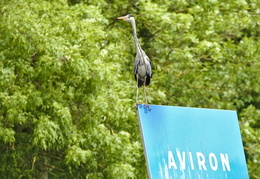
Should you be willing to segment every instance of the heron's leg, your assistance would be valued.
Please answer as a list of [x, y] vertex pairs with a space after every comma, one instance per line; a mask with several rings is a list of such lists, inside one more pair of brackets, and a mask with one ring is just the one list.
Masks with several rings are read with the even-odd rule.
[[145, 76], [144, 85], [144, 95], [146, 103], [145, 105], [146, 111], [146, 112], [151, 110], [150, 106], [148, 105], [146, 93], [146, 78]]
[[145, 103], [146, 101], [145, 105], [148, 106], [148, 104], [146, 94], [146, 78], [145, 76], [144, 83], [144, 91]]
[[137, 79], [136, 88], [136, 110], [138, 107], [138, 74], [136, 74], [136, 81]]

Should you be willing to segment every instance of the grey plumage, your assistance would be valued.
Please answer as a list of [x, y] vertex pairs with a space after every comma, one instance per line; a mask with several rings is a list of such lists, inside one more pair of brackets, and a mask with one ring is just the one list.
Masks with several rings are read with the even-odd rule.
[[[139, 55], [137, 52], [134, 62], [134, 74], [136, 81], [137, 79], [138, 87], [141, 87], [143, 84], [146, 85], [146, 86], [150, 84], [150, 80], [152, 77], [151, 61], [142, 49], [140, 49], [141, 53]], [[145, 81], [145, 84], [144, 83]]]
[[[134, 76], [137, 82], [137, 94], [136, 101], [138, 104], [138, 88], [144, 85], [144, 93], [145, 91], [145, 86], [149, 85], [152, 77], [152, 73], [151, 62], [149, 58], [146, 54], [142, 49], [138, 41], [138, 39], [136, 33], [136, 26], [134, 17], [131, 15], [125, 15], [127, 16], [119, 17], [116, 19], [121, 19], [130, 23], [132, 27], [134, 42], [136, 49], [136, 56], [134, 60]], [[145, 94], [145, 99], [146, 97], [146, 92]], [[147, 104], [147, 100], [146, 98], [146, 102]]]

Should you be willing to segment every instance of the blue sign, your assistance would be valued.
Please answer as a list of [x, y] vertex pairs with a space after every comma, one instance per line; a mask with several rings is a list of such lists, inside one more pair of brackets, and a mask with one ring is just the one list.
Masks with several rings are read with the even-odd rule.
[[245, 158], [238, 122], [236, 111], [192, 108], [150, 105], [151, 110], [147, 111], [144, 106], [139, 105], [138, 110], [139, 122], [140, 124], [149, 175], [151, 179], [203, 179], [207, 178], [212, 179], [249, 179]]

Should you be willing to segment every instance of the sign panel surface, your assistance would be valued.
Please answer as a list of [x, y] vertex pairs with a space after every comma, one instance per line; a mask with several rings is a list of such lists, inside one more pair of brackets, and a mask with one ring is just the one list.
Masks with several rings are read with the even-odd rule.
[[150, 178], [154, 179], [187, 178], [196, 179], [200, 178], [221, 179], [223, 178], [234, 179], [240, 178], [245, 179], [249, 178], [243, 148], [239, 127], [236, 111], [206, 109], [150, 105], [152, 110], [148, 111], [140, 104], [138, 110], [139, 121], [142, 135], [148, 169]]

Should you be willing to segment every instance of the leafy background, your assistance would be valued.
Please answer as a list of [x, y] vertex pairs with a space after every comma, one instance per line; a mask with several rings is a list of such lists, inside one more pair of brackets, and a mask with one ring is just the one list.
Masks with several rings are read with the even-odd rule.
[[131, 28], [128, 23], [116, 20], [116, 17], [130, 13], [136, 17], [137, 31], [141, 44], [153, 63], [153, 78], [148, 90], [148, 99], [151, 104], [226, 109], [238, 111], [240, 125], [250, 177], [254, 179], [260, 178], [260, 81], [260, 43], [259, 39], [260, 29], [260, 0], [207, 0], [176, 0], [172, 1], [160, 0], [156, 1], [148, 0], [57, 0], [53, 1], [43, 0], [1, 0], [0, 5], [0, 149], [0, 178], [148, 178], [135, 108], [135, 83], [132, 72], [132, 67], [135, 50], [131, 33]]

